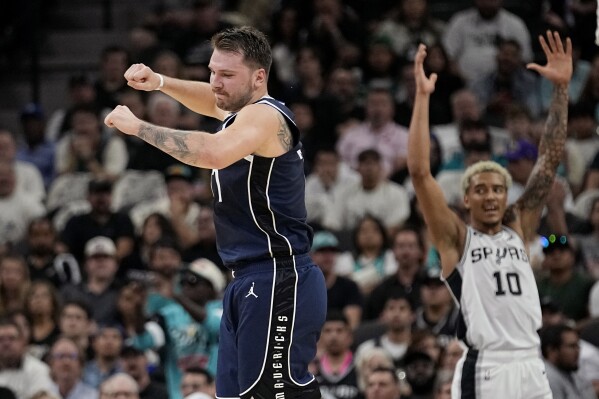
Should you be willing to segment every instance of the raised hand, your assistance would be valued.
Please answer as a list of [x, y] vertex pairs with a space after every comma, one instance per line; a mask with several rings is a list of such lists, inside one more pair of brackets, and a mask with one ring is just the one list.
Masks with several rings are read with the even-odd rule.
[[437, 78], [437, 74], [433, 73], [427, 78], [424, 70], [423, 63], [426, 56], [426, 47], [424, 44], [420, 44], [414, 61], [414, 73], [416, 84], [416, 90], [418, 94], [430, 94], [434, 91]]
[[547, 41], [543, 36], [539, 36], [539, 41], [547, 59], [547, 64], [544, 66], [534, 63], [527, 64], [527, 68], [536, 71], [543, 76], [555, 84], [568, 84], [571, 78], [573, 69], [572, 62], [572, 46], [570, 38], [566, 38], [566, 44], [565, 49], [558, 32], [552, 32], [547, 30]]
[[159, 76], [149, 67], [143, 64], [132, 64], [125, 73], [124, 76], [127, 80], [127, 84], [133, 88], [138, 90], [151, 91], [156, 90], [159, 86], [161, 81]]

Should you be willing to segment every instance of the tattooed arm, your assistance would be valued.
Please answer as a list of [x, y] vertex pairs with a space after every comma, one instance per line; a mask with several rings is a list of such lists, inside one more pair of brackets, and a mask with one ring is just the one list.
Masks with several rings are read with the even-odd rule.
[[118, 106], [106, 117], [105, 122], [109, 127], [115, 127], [125, 134], [134, 135], [140, 138], [184, 163], [203, 168], [216, 169], [221, 169], [251, 154], [261, 155], [267, 157], [276, 157], [288, 151], [292, 145], [292, 135], [285, 120], [278, 111], [269, 106], [261, 104], [252, 104], [244, 108], [237, 114], [234, 122], [225, 129], [213, 134], [205, 132], [191, 131], [185, 131], [157, 126], [140, 120], [125, 106]]
[[540, 42], [547, 58], [547, 65], [528, 64], [528, 68], [537, 71], [544, 77], [552, 81], [554, 85], [553, 95], [545, 127], [539, 146], [539, 156], [522, 195], [514, 205], [506, 213], [504, 220], [506, 224], [520, 224], [518, 230], [522, 232], [525, 242], [531, 239], [534, 235], [538, 226], [540, 215], [552, 186], [556, 173], [557, 168], [562, 160], [565, 145], [567, 130], [568, 86], [572, 73], [571, 41], [567, 38], [565, 49], [558, 33], [547, 32], [547, 41], [540, 36]]

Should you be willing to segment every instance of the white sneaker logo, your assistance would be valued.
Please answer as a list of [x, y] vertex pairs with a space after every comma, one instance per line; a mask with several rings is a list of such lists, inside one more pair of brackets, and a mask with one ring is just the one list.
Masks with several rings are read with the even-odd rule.
[[247, 295], [245, 296], [246, 298], [250, 296], [254, 296], [255, 298], [259, 298], [258, 297], [254, 292], [254, 290], [255, 282], [252, 282], [252, 285]]

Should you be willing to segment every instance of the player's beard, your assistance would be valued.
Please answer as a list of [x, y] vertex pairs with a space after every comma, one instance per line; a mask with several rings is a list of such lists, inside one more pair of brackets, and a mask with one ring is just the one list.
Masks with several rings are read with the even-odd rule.
[[237, 112], [249, 103], [252, 97], [253, 93], [251, 89], [248, 86], [244, 91], [239, 94], [234, 96], [228, 95], [224, 98], [216, 98], [216, 104], [220, 109], [231, 112]]

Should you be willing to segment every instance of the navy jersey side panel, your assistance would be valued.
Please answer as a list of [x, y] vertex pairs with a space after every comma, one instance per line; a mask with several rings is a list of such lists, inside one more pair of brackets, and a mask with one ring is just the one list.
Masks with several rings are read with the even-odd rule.
[[[275, 159], [251, 155], [223, 169], [213, 171], [211, 184], [214, 195], [215, 223], [219, 254], [227, 266], [234, 267], [255, 260], [308, 253], [311, 245], [312, 231], [306, 222], [304, 165], [298, 129], [293, 121], [293, 114], [281, 103], [268, 97], [257, 102], [272, 106], [284, 115], [293, 134], [295, 145], [293, 149]], [[234, 122], [235, 114], [224, 120], [223, 128]]]

